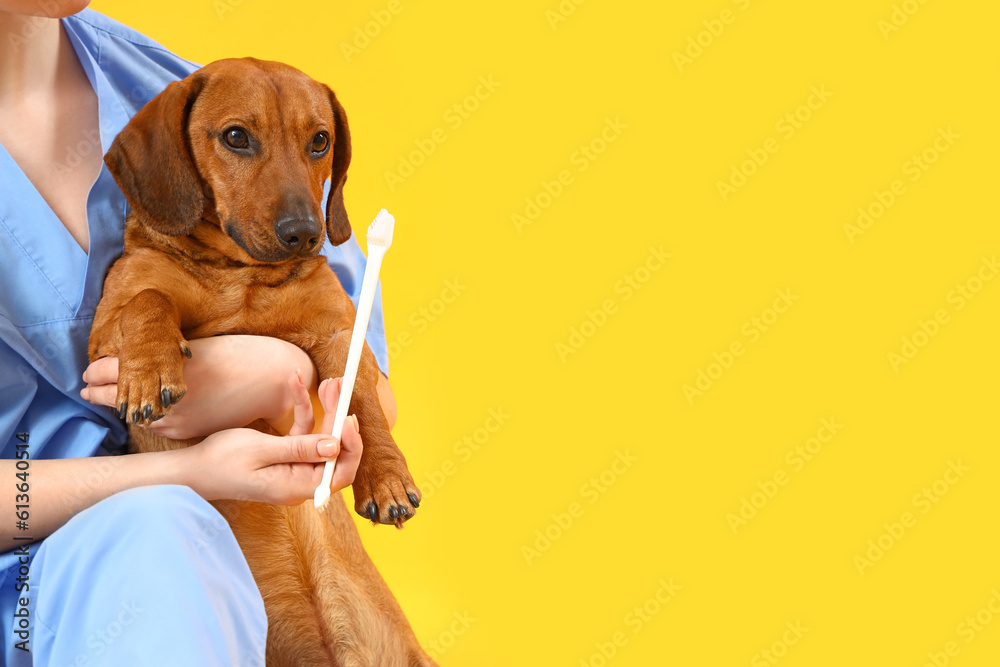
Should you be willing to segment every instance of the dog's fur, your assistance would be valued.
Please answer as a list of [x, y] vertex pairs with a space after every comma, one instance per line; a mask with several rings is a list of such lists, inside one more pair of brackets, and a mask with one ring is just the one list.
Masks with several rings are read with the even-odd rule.
[[[90, 361], [109, 356], [119, 357], [118, 406], [129, 425], [131, 451], [144, 452], [181, 448], [199, 441], [171, 441], [138, 426], [158, 419], [184, 396], [183, 356], [190, 353], [186, 340], [225, 334], [254, 334], [281, 338], [306, 350], [323, 378], [343, 375], [354, 319], [354, 306], [319, 251], [324, 227], [322, 200], [324, 180], [332, 178], [324, 229], [334, 245], [350, 239], [351, 229], [343, 202], [343, 186], [352, 151], [346, 113], [331, 90], [288, 65], [251, 59], [218, 61], [169, 86], [141, 110], [118, 136], [104, 159], [133, 210], [126, 223], [124, 255], [109, 270], [89, 341]], [[214, 503], [231, 525], [263, 595], [268, 616], [267, 661], [268, 666], [344, 665], [417, 667], [435, 664], [421, 649], [397, 603], [366, 553], [340, 494], [335, 494], [322, 516], [308, 503], [291, 507], [233, 500]], [[364, 449], [353, 486], [356, 512], [376, 522], [400, 525], [414, 514], [421, 496], [391, 435], [376, 393], [377, 367], [373, 354], [365, 345], [349, 410], [358, 416]]]

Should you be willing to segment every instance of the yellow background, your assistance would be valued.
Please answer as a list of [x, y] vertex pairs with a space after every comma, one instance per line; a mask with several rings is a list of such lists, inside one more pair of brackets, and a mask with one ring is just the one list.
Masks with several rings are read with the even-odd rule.
[[[761, 650], [781, 652], [780, 665], [924, 665], [931, 655], [960, 667], [999, 664], [1000, 622], [988, 608], [998, 573], [997, 333], [1000, 280], [987, 281], [961, 309], [948, 295], [1000, 250], [997, 226], [999, 6], [984, 2], [839, 2], [723, 0], [670, 3], [563, 2], [567, 20], [551, 24], [560, 0], [489, 3], [399, 0], [390, 22], [349, 60], [343, 51], [389, 2], [191, 0], [157, 3], [97, 0], [91, 5], [197, 62], [246, 55], [289, 62], [335, 88], [348, 113], [355, 149], [345, 200], [359, 236], [381, 206], [397, 216], [396, 239], [382, 271], [387, 334], [396, 343], [390, 377], [400, 405], [396, 436], [428, 498], [403, 532], [358, 523], [370, 553], [401, 602], [419, 638], [446, 665], [769, 665]], [[905, 190], [852, 244], [844, 228], [898, 178]], [[943, 308], [948, 319], [909, 362], [894, 369], [889, 357]], [[785, 456], [817, 434], [825, 417], [844, 426], [798, 471]], [[393, 189], [386, 177], [439, 127], [447, 138]], [[766, 144], [777, 150], [724, 201], [717, 185]], [[799, 297], [755, 342], [742, 328], [770, 308], [780, 288]], [[520, 231], [513, 221], [564, 169], [573, 179]], [[905, 168], [950, 127], [954, 140], [915, 182]], [[444, 114], [476, 92], [480, 76], [499, 83], [456, 128]], [[580, 148], [599, 138], [609, 118], [627, 126], [581, 171]], [[636, 460], [599, 494], [588, 484], [626, 451]], [[951, 460], [969, 468], [930, 503], [913, 497], [945, 477]], [[682, 390], [701, 370], [719, 376], [692, 404]], [[726, 514], [738, 514], [744, 498], [762, 505], [734, 535]], [[880, 536], [889, 549], [862, 572], [856, 562]], [[672, 255], [661, 269], [643, 274], [651, 245]], [[573, 354], [558, 353], [576, 327], [592, 334]], [[727, 370], [709, 366], [736, 341], [744, 347]], [[627, 275], [649, 278], [628, 300], [616, 285]], [[751, 497], [778, 473], [788, 475], [771, 498]], [[583, 325], [610, 298], [614, 309], [600, 328]], [[899, 539], [882, 535], [907, 512], [914, 518]], [[661, 580], [682, 587], [667, 603], [655, 602]], [[780, 120], [795, 112], [808, 117], [790, 137]], [[510, 415], [494, 433], [484, 432], [492, 408]], [[545, 530], [557, 537], [535, 555], [525, 555]], [[465, 288], [449, 303], [439, 302], [448, 280]], [[985, 607], [971, 641], [960, 625]], [[553, 522], [574, 504], [576, 516], [565, 530]], [[476, 453], [454, 446], [467, 436], [483, 441]], [[812, 86], [831, 95], [807, 110]], [[645, 605], [654, 612], [639, 625], [632, 609]], [[438, 486], [426, 481], [446, 468], [452, 473]], [[801, 637], [786, 633], [786, 623], [808, 628]], [[679, 68], [675, 51], [697, 55]]]

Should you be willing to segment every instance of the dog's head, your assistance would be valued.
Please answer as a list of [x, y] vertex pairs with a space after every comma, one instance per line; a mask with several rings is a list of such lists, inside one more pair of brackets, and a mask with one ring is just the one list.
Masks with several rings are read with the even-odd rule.
[[104, 160], [139, 220], [161, 233], [178, 236], [191, 233], [203, 219], [219, 227], [252, 258], [265, 263], [315, 255], [322, 245], [324, 218], [321, 201], [325, 179], [331, 178], [331, 191], [325, 216], [326, 232], [334, 246], [350, 239], [351, 229], [343, 202], [343, 188], [351, 154], [350, 136], [345, 112], [332, 91], [295, 68], [279, 63], [246, 58], [217, 61], [172, 84], [140, 110], [115, 139]]

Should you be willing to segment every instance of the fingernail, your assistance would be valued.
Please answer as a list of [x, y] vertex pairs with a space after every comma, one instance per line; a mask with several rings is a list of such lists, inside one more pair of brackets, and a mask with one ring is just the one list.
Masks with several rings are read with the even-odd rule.
[[360, 432], [360, 428], [358, 419], [356, 415], [351, 415], [351, 416], [354, 422], [355, 428], [358, 432]]
[[320, 384], [318, 388], [319, 391], [323, 390], [324, 386], [330, 381], [325, 379]]
[[336, 441], [332, 440], [327, 440], [319, 443], [317, 450], [321, 457], [331, 457], [335, 455], [338, 449]]

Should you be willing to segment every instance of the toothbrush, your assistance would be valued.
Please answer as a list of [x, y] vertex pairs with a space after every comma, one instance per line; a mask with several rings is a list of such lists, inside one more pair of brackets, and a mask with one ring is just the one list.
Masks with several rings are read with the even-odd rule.
[[[344, 371], [342, 388], [336, 410], [334, 424], [331, 435], [340, 440], [355, 382], [377, 284], [378, 276], [383, 259], [392, 242], [394, 226], [394, 217], [382, 208], [367, 230], [368, 257], [346, 364]], [[314, 505], [320, 512], [324, 512], [331, 496], [331, 485], [336, 463], [336, 459], [326, 462], [322, 481], [314, 492]]]

